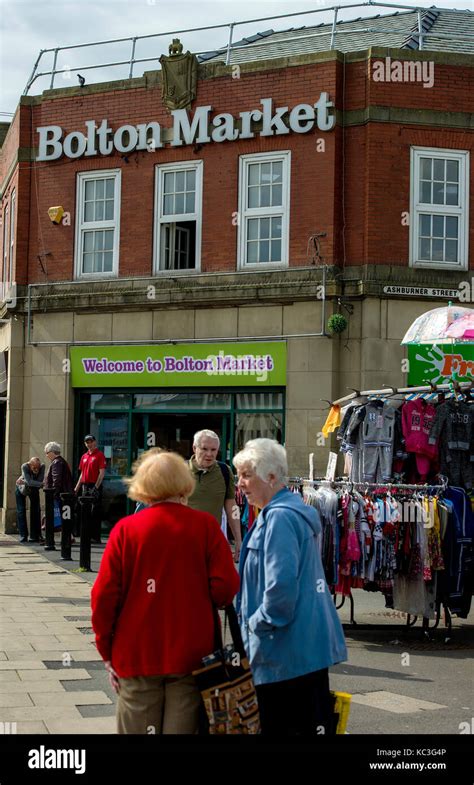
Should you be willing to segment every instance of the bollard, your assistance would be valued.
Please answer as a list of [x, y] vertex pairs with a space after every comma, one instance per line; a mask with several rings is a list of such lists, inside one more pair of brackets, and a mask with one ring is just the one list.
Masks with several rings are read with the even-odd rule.
[[71, 551], [71, 546], [73, 519], [73, 514], [76, 498], [74, 493], [60, 493], [61, 503], [61, 517], [62, 521], [61, 532], [61, 560], [72, 560]]
[[54, 509], [55, 489], [44, 488], [43, 491], [45, 495], [45, 547], [45, 551], [49, 551], [56, 550], [54, 536]]
[[93, 500], [91, 496], [79, 496], [80, 512], [80, 567], [87, 571], [91, 571], [91, 540], [92, 518], [92, 512]]

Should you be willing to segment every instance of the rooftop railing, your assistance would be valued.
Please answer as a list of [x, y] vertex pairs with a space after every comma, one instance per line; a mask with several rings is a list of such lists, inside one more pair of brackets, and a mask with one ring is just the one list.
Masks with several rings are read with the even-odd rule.
[[[269, 38], [247, 43], [233, 41], [235, 31], [240, 26], [292, 17], [299, 17], [322, 13], [333, 12], [332, 22], [328, 23], [326, 30], [298, 35], [291, 34], [283, 38], [279, 37], [274, 41], [279, 43], [330, 36], [330, 50], [335, 50], [337, 37], [348, 34], [361, 33], [393, 34], [400, 33], [417, 38], [418, 49], [423, 50], [425, 41], [431, 37], [453, 41], [474, 41], [474, 34], [452, 32], [448, 33], [439, 33], [423, 29], [424, 15], [448, 10], [453, 14], [470, 13], [469, 10], [448, 9], [378, 2], [366, 2], [317, 8], [307, 11], [295, 12], [213, 25], [175, 30], [141, 36], [126, 37], [40, 50], [32, 72], [24, 91], [25, 96], [38, 78], [50, 76], [50, 89], [53, 89], [56, 76], [73, 72], [87, 71], [128, 65], [128, 78], [133, 78], [135, 66], [140, 63], [159, 62], [159, 56], [136, 58], [136, 42], [211, 30], [228, 29], [228, 44], [217, 49], [213, 56], [223, 54], [226, 64], [230, 64], [231, 54], [234, 49], [249, 50], [268, 45]], [[417, 12], [417, 29], [411, 31], [404, 29], [385, 29], [381, 27], [338, 28], [338, 24], [349, 24], [351, 20], [338, 20], [338, 12], [361, 7], [378, 7]], [[85, 63], [79, 66], [57, 68], [58, 56], [60, 52], [123, 43], [130, 43], [130, 58], [110, 62], [90, 64]], [[53, 53], [53, 64], [51, 70], [39, 71], [39, 66], [44, 56]], [[194, 53], [197, 55], [209, 55], [209, 49]], [[324, 0], [316, 0], [318, 5], [324, 6]]]

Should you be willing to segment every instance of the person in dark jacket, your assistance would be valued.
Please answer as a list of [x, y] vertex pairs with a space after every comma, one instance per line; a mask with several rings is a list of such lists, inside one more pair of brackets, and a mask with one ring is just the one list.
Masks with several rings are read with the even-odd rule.
[[72, 493], [74, 486], [71, 471], [68, 463], [61, 455], [61, 446], [55, 442], [50, 442], [45, 445], [45, 454], [51, 462], [45, 479], [44, 486], [47, 490], [54, 488], [55, 492], [55, 499], [60, 500], [60, 493]]
[[41, 537], [41, 512], [39, 491], [43, 486], [45, 467], [38, 457], [32, 457], [29, 461], [23, 464], [21, 468], [21, 475], [16, 482], [16, 501], [18, 528], [20, 535], [20, 542], [28, 542], [28, 529], [26, 511], [26, 498], [30, 498], [30, 542], [39, 542]]

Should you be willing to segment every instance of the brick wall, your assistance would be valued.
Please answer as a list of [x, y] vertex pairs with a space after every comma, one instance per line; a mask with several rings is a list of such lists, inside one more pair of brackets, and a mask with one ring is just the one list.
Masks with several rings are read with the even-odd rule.
[[[316, 129], [308, 133], [208, 144], [195, 151], [192, 146], [159, 149], [153, 153], [143, 151], [129, 154], [127, 163], [117, 151], [110, 156], [20, 164], [18, 175], [18, 231], [16, 280], [21, 283], [74, 278], [74, 218], [76, 207], [76, 173], [117, 167], [122, 170], [120, 276], [147, 275], [152, 273], [154, 177], [156, 163], [202, 159], [204, 167], [202, 256], [202, 271], [232, 270], [236, 267], [237, 231], [231, 216], [238, 208], [238, 168], [240, 155], [291, 149], [290, 266], [308, 265], [307, 246], [311, 233], [326, 233], [321, 240], [321, 257], [326, 263], [407, 265], [408, 253], [408, 227], [402, 225], [401, 214], [409, 209], [410, 145], [473, 150], [473, 130], [389, 122], [359, 122], [324, 134]], [[212, 105], [214, 111], [234, 114], [259, 107], [260, 98], [272, 97], [274, 107], [316, 102], [321, 91], [327, 91], [341, 113], [373, 106], [445, 112], [472, 112], [473, 70], [466, 65], [435, 64], [435, 83], [431, 89], [416, 83], [375, 82], [372, 77], [373, 62], [351, 58], [344, 67], [341, 58], [287, 67], [251, 71], [243, 68], [239, 80], [228, 75], [212, 77], [202, 68], [196, 105]], [[153, 78], [133, 80], [128, 88], [91, 93], [77, 88], [58, 98], [47, 92], [40, 101], [23, 104], [12, 125], [0, 155], [0, 178], [4, 178], [18, 146], [37, 146], [37, 126], [59, 124], [65, 133], [85, 130], [84, 120], [106, 118], [114, 130], [122, 124], [158, 121], [164, 129], [171, 126], [171, 117], [161, 102], [161, 86]], [[48, 220], [47, 208], [59, 204], [72, 214], [71, 226], [55, 226]], [[318, 139], [324, 139], [325, 150], [318, 153]], [[474, 223], [471, 218], [471, 248], [474, 240]]]

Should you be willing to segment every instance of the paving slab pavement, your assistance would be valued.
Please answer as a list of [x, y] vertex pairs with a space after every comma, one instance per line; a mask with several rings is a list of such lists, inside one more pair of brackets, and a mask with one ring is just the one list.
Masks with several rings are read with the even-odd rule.
[[[17, 733], [41, 733], [100, 734], [115, 733], [115, 695], [111, 689], [101, 659], [94, 646], [90, 618], [90, 590], [97, 574], [105, 544], [92, 546], [91, 572], [77, 573], [79, 561], [79, 542], [72, 548], [73, 561], [60, 561], [60, 550], [48, 551], [36, 544], [20, 545], [15, 537], [0, 535], [0, 720], [17, 722]], [[463, 723], [474, 722], [474, 675], [472, 665], [474, 646], [474, 612], [465, 620], [454, 618], [449, 636], [442, 620], [437, 628], [424, 633], [419, 620], [415, 626], [407, 627], [407, 615], [386, 607], [382, 594], [355, 590], [354, 595], [354, 625], [350, 623], [350, 603], [347, 599], [338, 611], [345, 627], [349, 659], [331, 669], [331, 688], [353, 694], [348, 731], [352, 734], [378, 734], [388, 737], [393, 734], [459, 734]]]

